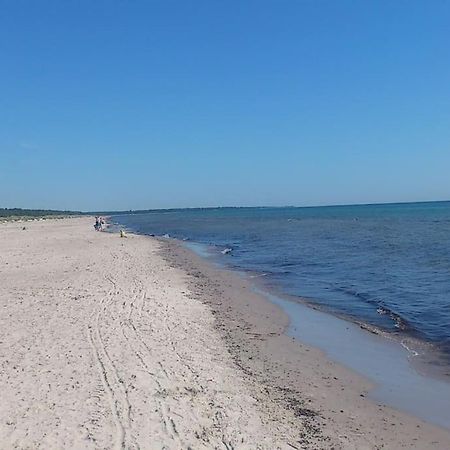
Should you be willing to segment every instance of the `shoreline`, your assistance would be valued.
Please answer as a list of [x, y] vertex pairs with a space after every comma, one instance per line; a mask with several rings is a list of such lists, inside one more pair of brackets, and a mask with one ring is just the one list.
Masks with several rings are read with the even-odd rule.
[[[168, 239], [178, 242], [208, 263], [249, 280], [256, 290], [261, 291], [261, 295], [266, 298], [273, 297], [277, 299], [273, 303], [284, 300], [298, 304], [334, 319], [348, 323], [352, 326], [356, 326], [368, 333], [378, 336], [387, 341], [400, 345], [408, 353], [408, 360], [414, 370], [422, 376], [446, 383], [450, 383], [450, 354], [442, 350], [436, 343], [423, 339], [408, 331], [393, 332], [353, 316], [344, 314], [330, 309], [313, 299], [283, 292], [281, 286], [266, 282], [266, 272], [257, 272], [229, 264], [221, 260], [221, 256], [225, 255], [224, 251], [218, 252], [215, 244], [209, 245], [191, 241], [186, 241], [167, 236], [148, 235], [160, 239]], [[129, 232], [135, 232], [131, 228]], [[450, 422], [446, 428], [450, 428]], [[145, 237], [147, 234], [142, 233]]]
[[[165, 244], [164, 256], [171, 264], [181, 268], [194, 276], [199, 273], [211, 280], [212, 287], [201, 281], [197, 287], [194, 280], [192, 290], [213, 309], [224, 338], [239, 367], [263, 383], [268, 383], [273, 391], [283, 392], [287, 385], [289, 394], [284, 393], [280, 403], [301, 403], [300, 414], [323, 419], [326, 411], [328, 422], [325, 433], [343, 435], [339, 430], [353, 430], [353, 437], [359, 443], [344, 442], [344, 448], [390, 448], [444, 448], [450, 445], [450, 434], [448, 429], [439, 427], [414, 416], [378, 402], [369, 395], [378, 386], [367, 377], [333, 360], [316, 346], [300, 341], [289, 334], [290, 320], [288, 314], [263, 295], [254, 291], [253, 280], [246, 279], [226, 268], [214, 265], [186, 247], [183, 242], [173, 239], [155, 238]], [[396, 438], [383, 436], [395, 427]], [[245, 331], [244, 325], [237, 325], [236, 316], [253, 332]], [[444, 446], [438, 442], [438, 436], [444, 440]], [[219, 293], [223, 300], [214, 299]], [[262, 337], [260, 341], [253, 338], [258, 335]], [[313, 309], [305, 304], [304, 308]], [[369, 330], [360, 331], [369, 334]], [[372, 424], [368, 430], [367, 423]]]
[[[400, 344], [410, 355], [410, 360], [415, 369], [425, 376], [429, 376], [442, 381], [450, 382], [450, 354], [442, 349], [442, 345], [418, 336], [416, 331], [404, 330], [399, 326], [400, 331], [392, 331], [371, 323], [355, 316], [340, 312], [324, 305], [314, 298], [285, 293], [280, 286], [266, 281], [266, 272], [261, 273], [250, 271], [238, 266], [230, 265], [220, 260], [220, 256], [207, 250], [201, 251], [200, 247], [210, 247], [206, 244], [194, 243], [195, 247], [188, 241], [191, 250], [225, 270], [240, 274], [251, 279], [256, 288], [261, 290], [264, 297], [274, 295], [282, 299], [286, 299], [291, 302], [297, 303], [319, 312], [357, 326], [369, 333], [380, 336], [387, 340]], [[214, 244], [210, 248], [217, 248]], [[170, 239], [179, 240], [171, 237]]]
[[[291, 296], [298, 296], [310, 300], [331, 314], [350, 320], [372, 325], [394, 336], [404, 336], [423, 353], [430, 354], [431, 360], [425, 357], [426, 363], [435, 363], [436, 372], [445, 363], [450, 367], [447, 296], [448, 279], [445, 268], [448, 262], [446, 256], [433, 262], [432, 255], [439, 255], [441, 250], [432, 233], [445, 233], [445, 220], [449, 212], [448, 208], [436, 209], [431, 207], [403, 208], [379, 211], [373, 207], [352, 207], [338, 213], [327, 212], [322, 208], [315, 208], [309, 212], [301, 208], [285, 208], [261, 211], [246, 207], [241, 211], [174, 211], [140, 215], [112, 216], [112, 221], [117, 221], [140, 233], [171, 237], [205, 246], [211, 255], [236, 271], [258, 271], [267, 274], [262, 281]], [[404, 229], [413, 234], [407, 240]]]
[[[430, 343], [405, 333], [392, 333], [372, 325], [330, 311], [317, 305], [312, 300], [282, 293], [278, 287], [266, 282], [263, 274], [230, 265], [222, 260], [216, 246], [173, 238], [168, 235], [159, 236], [143, 234], [141, 235], [154, 237], [164, 243], [173, 243], [193, 254], [205, 264], [243, 279], [267, 301], [280, 307], [291, 321], [296, 316], [314, 316], [322, 316], [320, 329], [335, 328], [335, 333], [327, 332], [317, 333], [313, 331], [302, 335], [286, 326], [286, 334], [325, 353], [327, 358], [364, 377], [372, 385], [372, 389], [368, 390], [368, 397], [378, 404], [383, 404], [446, 430], [450, 430], [450, 409], [445, 405], [450, 404], [450, 385], [448, 361], [445, 356]], [[347, 349], [342, 350], [331, 344], [337, 339], [343, 339], [343, 345], [352, 348], [354, 355]], [[379, 362], [378, 366], [363, 356], [370, 352]], [[366, 345], [354, 345], [353, 340], [364, 340]], [[303, 329], [305, 324], [295, 318]], [[382, 365], [388, 369], [380, 371]]]
[[[172, 236], [168, 234], [157, 234], [142, 232], [132, 227], [125, 227], [128, 232], [140, 235], [154, 237], [158, 239], [168, 239], [177, 241], [181, 243], [194, 253], [205, 259], [211, 264], [217, 265], [225, 270], [251, 278], [256, 286], [267, 292], [269, 296], [274, 294], [278, 297], [299, 303], [315, 310], [358, 326], [362, 329], [391, 341], [398, 342], [410, 355], [411, 365], [422, 375], [450, 383], [450, 354], [444, 345], [425, 338], [415, 330], [408, 327], [402, 327], [405, 319], [387, 311], [379, 312], [380, 315], [393, 314], [391, 318], [399, 324], [396, 331], [372, 323], [356, 316], [338, 311], [322, 303], [315, 298], [297, 294], [284, 292], [281, 286], [272, 282], [268, 282], [266, 277], [270, 272], [260, 272], [237, 265], [229, 264], [222, 258], [232, 250], [213, 243], [208, 244]], [[111, 224], [113, 228], [119, 224]]]
[[[335, 320], [342, 321], [360, 329], [367, 333], [380, 337], [382, 340], [399, 345], [407, 352], [407, 358], [412, 368], [418, 372], [422, 376], [447, 383], [450, 383], [450, 355], [442, 350], [434, 343], [420, 338], [406, 332], [395, 333], [364, 321], [352, 316], [345, 315], [331, 310], [317, 303], [313, 299], [287, 294], [283, 292], [279, 287], [272, 284], [266, 284], [263, 277], [260, 281], [258, 274], [255, 276], [250, 276], [251, 281], [264, 297], [273, 297], [282, 301], [286, 300], [290, 303], [297, 304], [329, 317]], [[236, 272], [235, 268], [220, 265], [224, 270], [228, 270], [232, 272]]]

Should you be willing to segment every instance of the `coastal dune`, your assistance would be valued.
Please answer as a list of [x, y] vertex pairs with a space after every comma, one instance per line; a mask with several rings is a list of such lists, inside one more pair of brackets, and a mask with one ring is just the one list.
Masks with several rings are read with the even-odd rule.
[[[233, 303], [245, 290], [237, 292], [230, 279], [212, 281], [206, 269], [194, 264], [185, 250], [168, 249], [166, 243], [143, 236], [131, 235], [122, 239], [116, 234], [95, 232], [90, 218], [67, 219], [1, 224], [0, 229], [0, 372], [0, 448], [91, 449], [313, 449], [450, 448], [448, 432], [372, 403], [359, 395], [369, 389], [369, 384], [328, 361], [318, 352], [302, 346], [300, 353], [283, 353], [278, 350], [294, 345], [283, 333], [283, 320], [264, 323], [264, 330], [255, 330], [256, 325], [240, 326], [251, 321], [251, 304], [240, 303], [248, 312], [238, 316]], [[262, 310], [265, 318], [282, 313], [267, 305]], [[359, 412], [358, 426], [347, 416]], [[267, 352], [272, 352], [273, 358], [266, 360]], [[296, 372], [288, 367], [296, 362]], [[345, 386], [352, 394], [342, 394]]]

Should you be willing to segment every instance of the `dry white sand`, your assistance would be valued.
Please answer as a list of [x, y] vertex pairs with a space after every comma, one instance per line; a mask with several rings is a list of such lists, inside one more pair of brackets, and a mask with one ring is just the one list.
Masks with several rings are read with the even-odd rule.
[[[238, 367], [238, 361], [217, 326], [216, 312], [189, 290], [189, 276], [180, 268], [174, 268], [160, 255], [161, 242], [144, 237], [131, 235], [124, 239], [112, 234], [94, 232], [91, 218], [0, 224], [0, 448], [87, 449], [167, 449], [390, 448], [388, 438], [382, 444], [352, 436], [348, 429], [335, 430], [346, 422], [328, 422], [324, 414], [318, 420], [326, 432], [322, 434], [309, 422], [299, 417], [271, 395], [265, 385]], [[376, 427], [378, 422], [369, 414], [365, 424], [368, 428]], [[446, 435], [440, 434], [432, 448], [440, 448]], [[424, 431], [427, 443], [434, 428]], [[351, 436], [342, 440], [338, 434]], [[313, 366], [311, 358], [306, 364]]]
[[179, 270], [171, 269], [157, 253], [159, 243], [136, 235], [121, 240], [117, 235], [93, 232], [91, 219], [64, 220], [2, 225], [0, 229], [1, 372], [0, 448], [124, 448], [129, 449], [276, 448], [277, 434], [264, 428], [256, 406], [213, 325], [214, 318], [206, 306], [188, 297], [184, 276]]

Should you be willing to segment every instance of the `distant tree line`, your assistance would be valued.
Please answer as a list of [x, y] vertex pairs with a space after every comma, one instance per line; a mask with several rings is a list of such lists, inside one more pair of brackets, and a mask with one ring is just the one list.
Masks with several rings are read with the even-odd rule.
[[54, 216], [58, 216], [65, 215], [63, 216], [74, 215], [80, 215], [84, 213], [76, 211], [69, 211], [51, 210], [33, 209], [11, 208], [0, 208], [0, 217], [22, 216], [23, 217], [35, 217]]

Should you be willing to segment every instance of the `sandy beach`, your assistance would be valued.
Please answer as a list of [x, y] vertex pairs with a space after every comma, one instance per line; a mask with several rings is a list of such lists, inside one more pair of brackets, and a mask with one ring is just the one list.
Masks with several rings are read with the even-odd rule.
[[289, 319], [281, 310], [253, 292], [245, 280], [209, 265], [174, 241], [166, 241], [131, 234], [122, 240], [117, 234], [94, 232], [92, 218], [69, 219], [0, 224], [0, 387], [2, 394], [0, 405], [0, 448], [5, 449], [304, 449], [450, 449], [450, 432], [371, 401], [365, 397], [371, 386], [367, 380], [328, 360], [320, 351], [293, 340], [284, 334]]

